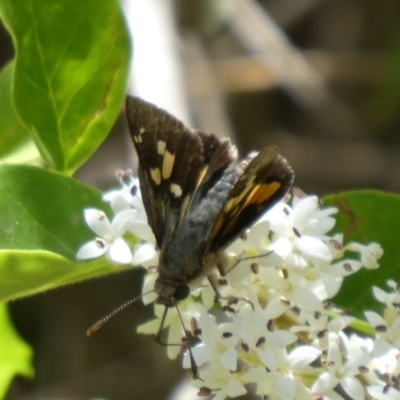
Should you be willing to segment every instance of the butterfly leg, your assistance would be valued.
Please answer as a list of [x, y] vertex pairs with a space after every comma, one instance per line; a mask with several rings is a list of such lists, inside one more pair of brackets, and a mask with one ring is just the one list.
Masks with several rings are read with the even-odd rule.
[[175, 305], [176, 309], [179, 315], [181, 322], [185, 335], [182, 340], [181, 344], [174, 344], [162, 342], [161, 333], [164, 327], [165, 321], [168, 311], [169, 307], [165, 306], [164, 312], [160, 322], [160, 326], [156, 335], [154, 339], [157, 343], [163, 346], [178, 346], [182, 347], [189, 352], [190, 362], [191, 363], [192, 379], [198, 379], [203, 381], [198, 374], [198, 368], [193, 355], [188, 336], [187, 336], [186, 332], [180, 312], [176, 303]]
[[168, 312], [168, 308], [169, 307], [165, 306], [164, 312], [162, 317], [161, 320], [159, 328], [155, 337], [154, 340], [158, 343], [162, 345], [169, 345], [167, 344], [162, 342], [161, 335], [162, 331], [164, 327], [165, 320]]
[[225, 275], [230, 272], [235, 268], [243, 261], [254, 260], [264, 257], [266, 257], [273, 253], [273, 250], [271, 250], [264, 254], [260, 254], [260, 255], [246, 257], [238, 259], [236, 261], [231, 268], [227, 271], [225, 271]]
[[217, 281], [215, 277], [216, 276], [210, 275], [207, 277], [211, 286], [215, 293], [215, 302], [219, 302], [222, 300], [224, 300], [228, 302], [227, 308], [232, 311], [233, 309], [230, 308], [230, 305], [237, 303], [238, 301], [242, 301], [246, 302], [251, 305], [254, 311], [254, 306], [252, 302], [249, 300], [245, 298], [229, 296], [222, 296], [218, 287], [219, 285], [223, 284], [227, 284], [227, 280], [222, 280], [222, 282], [217, 282]]

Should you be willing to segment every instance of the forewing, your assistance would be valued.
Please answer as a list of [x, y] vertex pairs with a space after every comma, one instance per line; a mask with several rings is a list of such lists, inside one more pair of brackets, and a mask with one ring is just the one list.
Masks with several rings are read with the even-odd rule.
[[130, 131], [139, 159], [139, 179], [144, 204], [150, 225], [153, 230], [160, 249], [173, 231], [186, 215], [194, 194], [197, 202], [205, 194], [210, 186], [236, 157], [236, 150], [227, 139], [221, 140], [214, 135], [188, 129], [178, 120], [165, 111], [140, 99], [128, 96], [126, 103], [126, 109]]
[[126, 109], [129, 128], [139, 159], [139, 178], [142, 195], [149, 223], [153, 230], [159, 247], [161, 248], [166, 238], [173, 230], [184, 214], [199, 180], [201, 172], [204, 167], [203, 144], [199, 137], [186, 127], [178, 120], [165, 111], [140, 99], [128, 96], [126, 102]]
[[252, 224], [267, 210], [283, 198], [291, 186], [294, 178], [294, 173], [292, 169], [285, 159], [280, 155], [276, 147], [272, 146], [267, 146], [255, 156], [250, 156], [236, 167], [237, 169], [238, 178], [236, 182], [233, 186], [217, 218], [207, 241], [206, 252], [216, 252], [231, 243], [242, 231], [246, 229]]

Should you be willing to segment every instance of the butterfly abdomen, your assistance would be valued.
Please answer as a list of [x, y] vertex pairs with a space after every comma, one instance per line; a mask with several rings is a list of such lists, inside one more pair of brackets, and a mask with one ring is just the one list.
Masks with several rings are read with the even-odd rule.
[[209, 272], [203, 262], [206, 239], [209, 235], [211, 230], [215, 226], [215, 221], [227, 199], [230, 192], [242, 173], [242, 170], [249, 160], [245, 160], [236, 167], [225, 173], [221, 179], [217, 180], [205, 196], [196, 204], [192, 204], [186, 217], [176, 229], [160, 257], [160, 264], [158, 270], [159, 274], [167, 279], [176, 280], [180, 279], [184, 276], [187, 283], [201, 275]]

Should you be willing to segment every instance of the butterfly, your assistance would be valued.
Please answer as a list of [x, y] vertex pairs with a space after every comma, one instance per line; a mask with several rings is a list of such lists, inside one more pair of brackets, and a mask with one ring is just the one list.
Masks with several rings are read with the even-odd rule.
[[220, 139], [216, 135], [190, 129], [167, 112], [138, 98], [127, 96], [126, 109], [129, 128], [139, 159], [138, 174], [144, 206], [159, 249], [158, 277], [154, 289], [158, 296], [157, 302], [168, 307], [174, 307], [177, 301], [185, 299], [190, 293], [190, 285], [198, 279], [209, 275], [216, 267], [224, 274], [225, 249], [270, 208], [284, 197], [293, 183], [294, 173], [287, 161], [279, 153], [276, 147], [271, 145], [265, 147], [259, 152], [253, 152], [237, 163], [237, 150], [228, 139]]

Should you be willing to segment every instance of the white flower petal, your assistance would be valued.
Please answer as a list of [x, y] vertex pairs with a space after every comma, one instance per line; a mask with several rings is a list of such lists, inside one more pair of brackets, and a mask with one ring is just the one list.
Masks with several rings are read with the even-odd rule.
[[155, 243], [155, 237], [153, 232], [151, 228], [148, 224], [147, 222], [136, 219], [129, 227], [129, 230], [137, 237], [144, 241], [149, 241], [147, 242]]
[[229, 397], [237, 397], [246, 394], [247, 392], [246, 388], [236, 379], [233, 377], [232, 376], [228, 383], [227, 389], [227, 393]]
[[113, 219], [111, 224], [112, 228], [116, 235], [117, 236], [122, 236], [129, 228], [136, 218], [137, 212], [136, 210], [128, 209], [130, 210], [125, 210], [118, 213]]
[[[329, 217], [323, 217], [323, 219], [320, 219], [316, 225], [312, 230], [313, 235], [319, 235], [317, 236], [323, 235], [330, 231], [335, 226], [336, 222], [335, 218]], [[321, 214], [319, 214], [319, 218], [322, 218]]]
[[109, 249], [109, 253], [108, 253], [111, 260], [119, 264], [130, 264], [132, 260], [132, 254], [130, 249], [126, 242], [122, 239], [118, 238], [110, 245]]
[[321, 311], [323, 310], [323, 305], [320, 299], [311, 290], [300, 287], [296, 287], [298, 288], [294, 288], [291, 298], [294, 302], [299, 304], [301, 308], [302, 308], [306, 311], [310, 312]]
[[387, 293], [378, 287], [374, 286], [373, 287], [373, 293], [375, 298], [379, 301], [383, 303], [386, 303], [389, 297]]
[[155, 301], [158, 297], [157, 293], [154, 292], [154, 288], [155, 282], [157, 278], [157, 274], [147, 274], [144, 278], [144, 280], [142, 292], [142, 300], [145, 305], [149, 304]]
[[103, 211], [96, 209], [90, 208], [84, 210], [85, 219], [89, 227], [93, 231], [99, 236], [104, 238], [108, 235], [112, 233], [111, 223], [108, 218]]
[[258, 248], [262, 245], [263, 241], [264, 243], [268, 237], [269, 231], [269, 227], [270, 225], [268, 221], [262, 221], [256, 224], [257, 225], [252, 226], [247, 234], [247, 241], [253, 245], [254, 246]]
[[203, 312], [200, 316], [199, 321], [199, 325], [202, 330], [202, 342], [208, 345], [215, 346], [219, 341], [221, 336], [219, 330], [218, 332], [217, 326], [215, 322], [211, 317], [211, 316]]
[[131, 262], [132, 262], [132, 265], [137, 266], [142, 265], [153, 260], [156, 256], [157, 252], [154, 247], [154, 244], [150, 243], [146, 243], [144, 244], [140, 244], [135, 246]]
[[339, 347], [336, 342], [331, 341], [329, 344], [328, 357], [328, 361], [332, 363], [332, 369], [336, 371], [340, 370], [343, 364], [342, 362], [342, 358], [341, 353]]
[[278, 203], [270, 210], [266, 213], [263, 219], [270, 221], [270, 229], [274, 232], [283, 237], [287, 235], [291, 229], [291, 223], [289, 217], [292, 211], [291, 207], [287, 205], [282, 203]]
[[367, 251], [363, 253], [362, 254], [362, 261], [367, 269], [374, 269], [379, 267], [377, 260], [382, 257], [383, 253], [383, 249], [380, 245], [376, 243], [371, 244], [367, 246]]
[[307, 266], [308, 266], [308, 262], [306, 261], [302, 255], [294, 254], [296, 253], [292, 253], [287, 255], [286, 260], [287, 265], [292, 269], [300, 272], [304, 271]]
[[129, 203], [122, 195], [118, 193], [118, 194], [112, 197], [111, 202], [111, 207], [115, 215], [123, 211], [129, 210], [131, 209], [131, 205]]
[[370, 395], [373, 399], [382, 400], [400, 400], [400, 392], [398, 391], [394, 388], [389, 386], [385, 386], [382, 384], [378, 384], [371, 386], [367, 387], [367, 390]]
[[367, 367], [371, 359], [371, 356], [367, 353], [363, 353], [354, 356], [354, 355], [348, 359], [344, 367], [343, 371], [344, 375], [358, 375], [360, 372], [360, 367]]
[[335, 376], [328, 372], [323, 372], [318, 378], [316, 382], [314, 384], [311, 389], [313, 393], [324, 393], [334, 388], [339, 382], [339, 381]]
[[362, 263], [359, 261], [351, 259], [345, 259], [330, 265], [326, 270], [326, 272], [330, 274], [339, 277], [345, 277], [350, 275], [356, 272], [360, 269], [362, 268]]
[[333, 298], [339, 291], [341, 287], [343, 280], [344, 279], [340, 278], [330, 275], [322, 273], [321, 274], [321, 278], [323, 282], [326, 292], [327, 298]]
[[[356, 318], [354, 317], [348, 316], [344, 316], [342, 317], [338, 317], [331, 320], [328, 324], [328, 328], [329, 330], [338, 332], [346, 328], [356, 320]], [[371, 343], [371, 349], [372, 347], [372, 341]], [[362, 342], [365, 343], [365, 340]]]
[[338, 208], [334, 207], [329, 207], [321, 209], [317, 212], [319, 220], [320, 219], [324, 219], [329, 217], [334, 214], [338, 213]]
[[232, 371], [236, 371], [237, 367], [237, 354], [235, 349], [230, 347], [227, 351], [220, 356], [220, 361], [222, 365]]
[[375, 312], [371, 311], [365, 311], [365, 313], [364, 313], [368, 321], [372, 327], [373, 328], [375, 329], [375, 327], [380, 326], [384, 326], [387, 328], [388, 328], [386, 322], [380, 315]]
[[284, 376], [284, 377], [279, 378], [276, 383], [275, 388], [281, 400], [291, 400], [295, 399], [295, 386], [293, 378], [288, 376]]
[[252, 272], [249, 265], [240, 265], [240, 264], [231, 271], [229, 273], [226, 277], [226, 278], [231, 286], [236, 289], [240, 290], [244, 290], [246, 286], [250, 285], [252, 281]]
[[145, 210], [144, 207], [142, 200], [136, 196], [132, 198], [131, 203], [132, 207], [138, 211], [138, 220], [142, 221], [147, 223], [148, 221], [147, 215]]
[[343, 377], [340, 381], [341, 385], [346, 393], [350, 396], [351, 399], [356, 400], [364, 400], [365, 398], [365, 393], [364, 388], [360, 382], [359, 380], [352, 376], [346, 376], [348, 377]]
[[[179, 323], [171, 323], [168, 334], [168, 344], [180, 344], [185, 334], [183, 330], [184, 329], [181, 324], [179, 319]], [[169, 359], [173, 359], [177, 358], [177, 357], [181, 351], [180, 346], [167, 346], [167, 354], [169, 358]]]
[[309, 236], [305, 235], [297, 239], [296, 243], [296, 247], [305, 254], [312, 258], [327, 262], [331, 261], [332, 257], [331, 253], [328, 246], [319, 239]]
[[202, 301], [204, 308], [207, 310], [211, 309], [215, 304], [215, 292], [209, 283], [208, 286], [205, 282], [205, 287], [201, 288]]
[[269, 249], [273, 251], [277, 254], [282, 257], [284, 257], [291, 253], [293, 248], [292, 242], [287, 238], [286, 237], [282, 237], [272, 243], [269, 247]]
[[154, 319], [150, 321], [140, 325], [137, 328], [137, 333], [148, 334], [154, 334], [158, 333], [160, 323], [159, 319]]
[[225, 400], [227, 397], [228, 396], [227, 392], [228, 391], [224, 388], [218, 391], [213, 399], [214, 400]]
[[265, 365], [271, 371], [276, 371], [277, 366], [277, 362], [275, 354], [269, 349], [258, 350], [258, 355], [259, 357]]
[[386, 341], [379, 337], [375, 339], [373, 352], [374, 358], [377, 358], [382, 357], [388, 354], [393, 348], [393, 346], [391, 345]]
[[307, 346], [303, 345], [296, 348], [290, 353], [288, 359], [292, 369], [299, 369], [304, 367], [308, 365], [312, 362], [321, 354], [320, 350], [311, 346]]
[[265, 368], [253, 368], [244, 373], [243, 378], [245, 381], [250, 382], [262, 382], [267, 380], [268, 373], [266, 372]]
[[260, 267], [266, 267], [266, 268], [278, 266], [282, 264], [284, 260], [281, 255], [277, 254], [276, 252], [271, 249], [268, 250], [270, 251], [263, 256], [256, 259], [257, 263]]
[[195, 359], [198, 366], [202, 366], [205, 363], [216, 358], [218, 356], [217, 355], [213, 349], [203, 344], [200, 344], [192, 349], [193, 355]]
[[226, 253], [229, 254], [233, 253], [234, 255], [238, 255], [247, 250], [248, 246], [247, 241], [242, 239], [243, 238], [239, 238], [233, 242], [226, 250]]
[[293, 343], [298, 339], [297, 336], [290, 332], [285, 330], [277, 330], [273, 332], [272, 337], [275, 345], [276, 344], [279, 348], [285, 347]]
[[318, 209], [318, 200], [317, 196], [309, 196], [300, 201], [296, 206], [293, 213], [293, 225], [299, 232], [303, 232], [307, 227], [311, 218], [316, 212]]
[[118, 190], [111, 190], [103, 193], [102, 198], [103, 201], [106, 202], [111, 202], [113, 198], [119, 195], [120, 195], [121, 189], [116, 189]]
[[367, 246], [361, 244], [356, 242], [350, 242], [346, 247], [347, 250], [359, 252], [361, 256], [361, 260], [365, 267], [370, 269], [374, 269], [379, 267], [378, 260], [383, 254], [383, 250], [380, 245], [376, 243], [372, 243]]
[[[108, 245], [103, 241], [99, 241], [98, 239], [89, 242], [83, 245], [78, 251], [76, 256], [77, 260], [85, 260], [99, 257], [105, 254], [108, 248]], [[99, 244], [102, 243], [102, 245]]]

